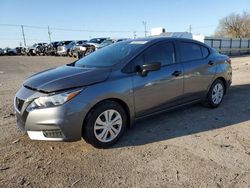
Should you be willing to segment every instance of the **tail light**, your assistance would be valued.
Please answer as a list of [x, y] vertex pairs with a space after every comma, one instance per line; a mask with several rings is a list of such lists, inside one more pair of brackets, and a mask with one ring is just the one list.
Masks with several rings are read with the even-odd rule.
[[231, 65], [231, 59], [229, 58], [225, 60], [227, 61], [226, 62]]

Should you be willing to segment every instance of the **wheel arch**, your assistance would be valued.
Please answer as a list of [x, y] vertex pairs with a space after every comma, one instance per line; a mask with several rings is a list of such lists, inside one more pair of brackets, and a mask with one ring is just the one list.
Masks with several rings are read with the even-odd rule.
[[84, 136], [84, 126], [85, 126], [89, 115], [92, 109], [93, 109], [98, 105], [101, 103], [105, 102], [106, 101], [111, 101], [115, 102], [119, 104], [124, 108], [126, 115], [128, 119], [127, 120], [127, 124], [126, 126], [127, 128], [131, 126], [133, 122], [131, 115], [131, 112], [127, 103], [124, 101], [118, 98], [106, 98], [108, 99], [104, 99], [99, 101], [89, 109], [83, 121], [82, 128], [82, 136]]
[[108, 99], [103, 100], [100, 102], [108, 101], [112, 101], [116, 102], [121, 105], [124, 109], [127, 117], [128, 118], [127, 121], [127, 125], [125, 126], [129, 127], [130, 125], [131, 116], [129, 106], [128, 107], [127, 103], [120, 99], [116, 98], [110, 98]]
[[227, 92], [227, 83], [225, 78], [221, 76], [219, 77], [218, 77], [212, 82], [215, 82], [217, 80], [221, 80], [223, 82], [225, 90], [225, 95]]

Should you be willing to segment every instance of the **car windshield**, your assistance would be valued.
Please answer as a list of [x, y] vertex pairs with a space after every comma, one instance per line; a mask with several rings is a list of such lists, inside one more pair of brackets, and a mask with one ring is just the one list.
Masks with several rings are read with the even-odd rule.
[[73, 41], [62, 41], [57, 44], [60, 46], [67, 45]]
[[67, 46], [71, 46], [75, 45], [75, 43], [77, 42], [73, 41], [68, 44], [67, 45]]
[[104, 41], [99, 45], [104, 46], [109, 45], [113, 43], [115, 43], [111, 40], [106, 40]]
[[92, 39], [88, 42], [91, 43], [98, 43], [99, 44], [103, 42], [104, 40], [105, 42], [105, 38], [96, 38]]
[[130, 57], [138, 50], [144, 45], [141, 43], [136, 43], [129, 41], [123, 41], [125, 42], [116, 43], [96, 51], [84, 57], [76, 62], [74, 66], [79, 67], [109, 67], [114, 65], [120, 62], [125, 58], [129, 58]]
[[84, 40], [82, 41], [77, 41], [76, 43], [77, 45], [82, 44], [88, 42]]

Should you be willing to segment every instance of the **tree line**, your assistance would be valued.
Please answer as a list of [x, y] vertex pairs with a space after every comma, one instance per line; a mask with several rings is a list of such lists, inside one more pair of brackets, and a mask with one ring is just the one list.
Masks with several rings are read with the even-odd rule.
[[220, 20], [216, 30], [215, 32], [215, 36], [221, 37], [232, 38], [250, 38], [250, 12], [247, 12], [245, 11], [241, 13], [232, 13], [229, 15], [225, 17]]

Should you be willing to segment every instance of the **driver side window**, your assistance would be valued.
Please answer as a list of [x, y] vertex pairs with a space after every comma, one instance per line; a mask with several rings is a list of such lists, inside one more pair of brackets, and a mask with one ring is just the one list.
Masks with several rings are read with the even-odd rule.
[[163, 43], [157, 44], [153, 46], [146, 50], [134, 60], [134, 64], [136, 68], [137, 65], [141, 65], [146, 64], [159, 62], [162, 66], [174, 64], [176, 62], [175, 57], [175, 52], [174, 48], [173, 43], [169, 42], [165, 42]]
[[162, 64], [160, 65], [163, 66], [170, 65], [176, 63], [176, 59], [174, 46], [172, 42], [162, 42], [164, 43], [157, 44], [147, 49], [138, 56], [122, 70], [127, 73], [133, 73], [137, 71], [138, 66], [141, 66], [145, 64], [154, 63], [158, 62]]

